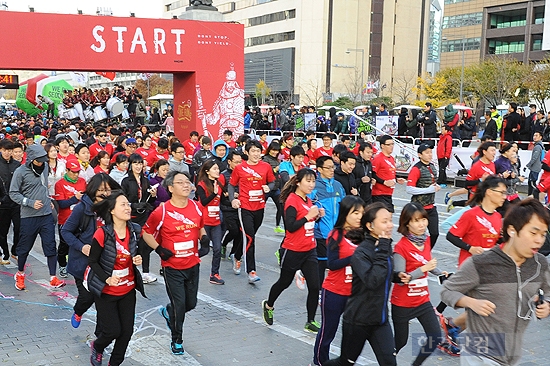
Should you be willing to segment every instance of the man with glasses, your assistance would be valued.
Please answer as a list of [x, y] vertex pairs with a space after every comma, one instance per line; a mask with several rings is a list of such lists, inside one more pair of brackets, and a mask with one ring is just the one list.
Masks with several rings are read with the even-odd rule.
[[137, 142], [135, 138], [131, 137], [130, 137], [125, 140], [125, 151], [114, 154], [111, 158], [111, 163], [115, 163], [116, 159], [117, 154], [124, 154], [129, 157], [131, 154], [135, 153], [135, 152], [137, 148]]
[[396, 177], [396, 166], [394, 157], [392, 155], [395, 143], [390, 135], [382, 135], [379, 140], [381, 148], [381, 152], [374, 157], [372, 161], [373, 178], [376, 182], [372, 189], [372, 196], [373, 202], [381, 202], [385, 204], [390, 212], [394, 212], [392, 197], [396, 183], [403, 184], [407, 181], [405, 179]]
[[189, 173], [189, 169], [187, 163], [186, 165], [184, 161], [185, 155], [185, 151], [184, 146], [180, 143], [173, 143], [170, 149], [172, 155], [169, 160], [170, 171], [177, 171], [183, 173]]
[[316, 221], [314, 229], [314, 236], [316, 240], [319, 272], [320, 283], [323, 283], [327, 266], [327, 252], [326, 241], [330, 232], [334, 227], [338, 216], [339, 204], [346, 194], [342, 185], [334, 179], [335, 171], [335, 165], [330, 156], [321, 156], [316, 160], [316, 164], [318, 173], [314, 190], [307, 196], [320, 208], [325, 209], [325, 215]]
[[155, 150], [152, 146], [152, 139], [150, 134], [145, 134], [143, 137], [143, 146], [139, 147], [136, 151], [136, 153], [140, 155], [144, 160], [145, 161], [147, 166], [146, 167], [148, 171], [152, 166], [154, 160]]
[[108, 142], [108, 138], [106, 128], [101, 127], [96, 130], [96, 136], [97, 138], [95, 143], [91, 145], [89, 149], [90, 151], [90, 158], [92, 159], [96, 157], [100, 151], [105, 151], [109, 154], [110, 158], [113, 154], [114, 149], [113, 145]]
[[314, 160], [316, 160], [320, 157], [322, 156], [326, 156], [331, 157], [333, 152], [333, 148], [331, 147], [333, 140], [333, 135], [330, 133], [326, 133], [322, 136], [322, 140], [323, 146], [322, 146], [318, 148], [314, 151], [313, 156]]
[[202, 213], [197, 203], [189, 198], [192, 185], [188, 173], [183, 173], [176, 171], [169, 171], [162, 184], [169, 192], [171, 196], [170, 200], [153, 211], [143, 228], [143, 239], [160, 257], [163, 270], [166, 289], [170, 302], [166, 307], [159, 309], [172, 333], [171, 349], [173, 354], [180, 355], [184, 354], [183, 341], [183, 325], [186, 313], [196, 307], [198, 290], [200, 257], [209, 253], [209, 240], [204, 229]]

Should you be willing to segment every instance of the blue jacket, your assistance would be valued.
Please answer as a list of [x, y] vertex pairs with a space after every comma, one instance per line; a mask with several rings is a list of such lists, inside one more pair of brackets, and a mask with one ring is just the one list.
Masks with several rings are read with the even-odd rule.
[[[69, 247], [69, 251], [67, 267], [67, 271], [76, 278], [83, 279], [85, 269], [88, 265], [88, 257], [82, 253], [82, 247], [86, 244], [91, 245], [93, 236], [96, 230], [96, 217], [92, 209], [93, 204], [91, 200], [87, 195], [83, 195], [81, 200], [74, 208], [71, 214], [61, 229], [61, 234], [63, 238], [67, 243]], [[88, 222], [86, 227], [80, 228], [81, 222]], [[85, 215], [89, 217], [84, 221], [83, 215]]]
[[341, 201], [345, 196], [345, 192], [341, 184], [333, 179], [323, 179], [318, 175], [316, 179], [315, 189], [307, 196], [320, 208], [324, 208], [326, 214], [315, 223], [314, 234], [315, 238], [321, 238], [326, 239], [328, 236], [330, 231], [333, 229], [337, 219], [339, 211], [339, 205]]

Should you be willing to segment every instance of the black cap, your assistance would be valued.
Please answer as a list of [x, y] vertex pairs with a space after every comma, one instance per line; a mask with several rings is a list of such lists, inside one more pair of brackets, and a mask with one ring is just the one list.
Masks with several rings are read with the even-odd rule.
[[494, 105], [493, 105], [489, 108], [495, 110], [498, 108]]
[[432, 149], [434, 148], [430, 145], [426, 143], [423, 143], [419, 145], [418, 150], [417, 149], [418, 154], [420, 154], [426, 150], [428, 149]]

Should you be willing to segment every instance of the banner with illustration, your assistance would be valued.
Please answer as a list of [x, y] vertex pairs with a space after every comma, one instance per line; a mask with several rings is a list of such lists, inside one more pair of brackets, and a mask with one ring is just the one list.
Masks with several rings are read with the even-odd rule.
[[[392, 135], [397, 135], [398, 129], [398, 116], [377, 116], [376, 119], [376, 129], [381, 130], [385, 133], [383, 134]], [[376, 132], [379, 133], [379, 131]]]

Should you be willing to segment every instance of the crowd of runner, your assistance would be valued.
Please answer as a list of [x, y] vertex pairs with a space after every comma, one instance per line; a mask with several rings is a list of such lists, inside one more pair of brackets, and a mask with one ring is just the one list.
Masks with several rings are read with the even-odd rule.
[[[234, 275], [244, 274], [251, 285], [260, 280], [255, 261], [256, 233], [262, 224], [268, 197], [275, 202], [277, 232], [285, 235], [276, 254], [281, 274], [261, 303], [262, 317], [268, 325], [274, 324], [277, 298], [294, 282], [307, 292], [305, 330], [317, 334], [312, 356], [314, 365], [353, 365], [368, 340], [380, 365], [396, 365], [396, 354], [408, 343], [410, 320], [418, 319], [427, 337], [412, 365], [420, 365], [437, 347], [452, 356], [468, 354], [463, 364], [514, 364], [520, 359], [522, 335], [530, 319], [548, 317], [550, 309], [542, 294], [550, 292], [548, 263], [538, 251], [543, 247], [550, 219], [547, 209], [536, 198], [549, 189], [550, 155], [544, 156], [544, 148], [535, 148], [528, 169], [544, 171], [542, 178], [531, 177], [534, 198], [521, 200], [515, 188], [520, 180], [516, 144], [503, 142], [496, 162], [496, 144], [486, 139], [479, 147], [466, 179], [464, 208], [440, 224], [435, 198], [443, 182], [434, 163], [433, 145], [423, 143], [417, 147], [418, 160], [405, 179], [398, 177], [393, 152], [396, 142], [390, 135], [379, 136], [377, 142], [363, 135], [353, 145], [349, 136], [323, 132], [320, 147], [313, 130], [298, 138], [289, 132], [269, 142], [267, 132], [236, 136], [228, 129], [217, 142], [194, 131], [184, 141], [157, 126], [128, 128], [115, 123], [103, 124], [60, 120], [3, 119], [0, 144], [0, 234], [1, 264], [17, 263], [14, 279], [16, 290], [26, 290], [25, 273], [27, 258], [39, 234], [47, 263], [51, 288], [65, 287], [64, 278], [73, 275], [79, 293], [70, 324], [78, 329], [84, 313], [95, 303], [97, 320], [90, 360], [92, 365], [101, 365], [105, 348], [114, 341], [109, 365], [121, 365], [133, 331], [137, 289], [145, 297], [145, 285], [158, 279], [150, 270], [153, 250], [159, 257], [169, 303], [159, 311], [171, 332], [171, 352], [183, 355], [183, 326], [186, 313], [197, 306], [200, 258], [212, 251], [209, 284], [225, 285], [219, 270], [222, 257], [231, 260]], [[440, 269], [432, 252], [442, 226], [448, 240], [460, 249], [457, 274]], [[392, 244], [393, 193], [397, 184], [405, 185], [411, 200], [399, 213], [399, 242]], [[496, 334], [484, 353], [468, 342], [462, 352], [456, 338], [466, 329], [476, 334]], [[442, 302], [436, 308], [430, 302], [428, 271], [443, 281]], [[330, 361], [328, 351], [340, 324], [343, 316], [341, 356]], [[447, 306], [467, 308], [465, 313], [454, 319], [442, 315]], [[446, 195], [449, 210], [460, 204]], [[10, 226], [14, 234], [11, 249], [7, 239]], [[535, 142], [542, 140], [542, 133], [535, 132]], [[452, 133], [453, 128], [447, 125], [443, 133]], [[315, 318], [320, 303], [321, 320]]]

